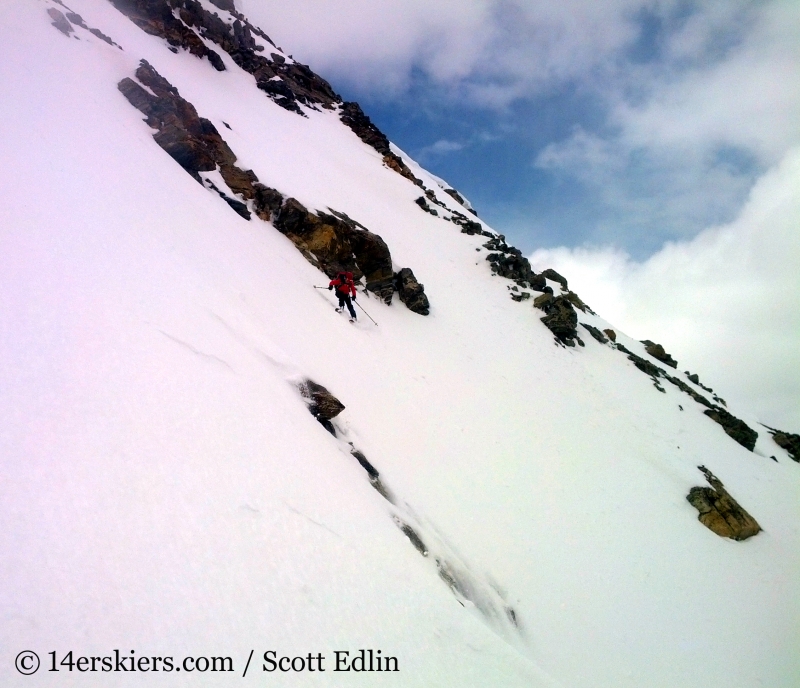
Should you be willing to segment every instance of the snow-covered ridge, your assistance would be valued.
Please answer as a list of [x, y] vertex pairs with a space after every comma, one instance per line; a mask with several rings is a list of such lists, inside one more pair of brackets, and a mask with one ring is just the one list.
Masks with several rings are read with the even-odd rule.
[[[340, 106], [298, 105], [304, 116], [275, 102], [228, 52], [194, 32], [226, 69], [143, 30], [109, 3], [86, 0], [19, 2], [0, 8], [0, 37], [12, 69], [3, 72], [4, 131], [2, 193], [0, 405], [6, 421], [0, 437], [0, 519], [2, 644], [10, 658], [0, 669], [3, 685], [115, 685], [116, 674], [41, 671], [34, 679], [15, 672], [12, 658], [23, 649], [91, 657], [124, 648], [142, 656], [230, 655], [239, 677], [251, 650], [256, 650], [246, 681], [293, 685], [356, 685], [366, 677], [332, 671], [333, 651], [369, 649], [399, 658], [398, 674], [372, 674], [370, 686], [703, 686], [711, 684], [792, 686], [799, 667], [794, 649], [798, 614], [798, 466], [767, 432], [759, 432], [752, 452], [729, 437], [694, 394], [721, 408], [721, 399], [675, 369], [655, 346], [632, 340], [590, 309], [591, 295], [571, 293], [561, 275], [527, 273], [516, 252], [412, 160], [392, 148], [421, 186], [390, 167], [383, 154], [342, 123]], [[357, 299], [374, 318], [351, 325], [334, 312], [319, 254], [278, 218], [290, 199], [300, 225], [347, 227], [358, 235], [366, 228], [390, 249], [392, 275], [409, 265], [431, 298], [428, 318], [366, 289]], [[154, 141], [154, 130], [117, 87], [127, 78], [155, 98], [158, 93], [136, 77], [143, 60], [193, 107], [209, 146], [228, 168], [212, 157], [195, 179]], [[719, 537], [697, 520], [728, 494], [764, 529], [744, 542]], [[272, 649], [285, 656], [326, 655], [328, 671], [263, 675], [261, 655]], [[299, 387], [309, 379], [327, 388], [346, 407], [330, 421], [335, 436], [315, 420]], [[221, 684], [219, 675], [139, 674], [136, 681], [169, 685]], [[200, 3], [229, 26], [237, 19], [219, 3]], [[703, 465], [723, 488], [697, 493], [708, 477], [696, 468]], [[761, 428], [745, 408], [728, 409], [751, 429]], [[115, 46], [66, 17], [68, 10], [114, 42]], [[48, 9], [58, 9], [74, 29], [62, 33]], [[271, 43], [251, 30], [250, 37], [267, 52]]]

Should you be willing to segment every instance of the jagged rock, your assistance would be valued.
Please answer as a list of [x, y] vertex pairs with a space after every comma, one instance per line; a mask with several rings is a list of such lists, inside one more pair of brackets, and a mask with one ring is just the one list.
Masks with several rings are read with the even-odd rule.
[[216, 169], [216, 162], [204, 142], [183, 129], [167, 123], [154, 136], [155, 141], [177, 162], [187, 171], [195, 174], [200, 171], [212, 171]]
[[[714, 390], [701, 382], [697, 374], [693, 374], [688, 371], [684, 371], [685, 374], [690, 381], [695, 384], [702, 388], [708, 392], [713, 394]], [[724, 404], [725, 404], [724, 400], [723, 400], [716, 397], [714, 398]]]
[[294, 242], [298, 247], [312, 253], [316, 260], [316, 266], [323, 270], [329, 277], [333, 277], [340, 271], [351, 271], [356, 281], [360, 280], [364, 274], [357, 264], [353, 247], [350, 240], [352, 232], [345, 222], [333, 216], [325, 216], [325, 219], [309, 211], [295, 199], [289, 197], [275, 215], [274, 226]]
[[230, 207], [242, 217], [249, 221], [251, 218], [251, 214], [246, 204], [236, 200], [226, 195], [221, 193], [222, 197]]
[[119, 47], [111, 38], [98, 29], [94, 28], [88, 28], [89, 32], [110, 45]]
[[364, 274], [366, 289], [378, 295], [388, 306], [391, 302], [394, 291], [394, 276], [389, 248], [381, 237], [367, 230], [351, 227], [350, 242], [352, 246], [356, 262]]
[[565, 291], [569, 290], [567, 280], [553, 269], [548, 268], [541, 273], [546, 278], [559, 283]]
[[301, 394], [309, 403], [309, 410], [312, 415], [319, 420], [329, 421], [341, 413], [345, 408], [343, 404], [323, 386], [309, 379], [307, 379], [298, 386]]
[[617, 350], [621, 351], [627, 355], [629, 360], [631, 360], [638, 369], [650, 376], [655, 380], [663, 374], [665, 374], [663, 370], [651, 362], [637, 355], [630, 351], [622, 344], [617, 344], [616, 346]]
[[[521, 250], [506, 244], [501, 234], [485, 243], [483, 247], [491, 251], [485, 258], [490, 264], [492, 272], [498, 275], [515, 281], [518, 285], [542, 292], [547, 290], [545, 277], [533, 271], [527, 258], [523, 256]], [[469, 227], [466, 233], [487, 234], [476, 222], [473, 227]]]
[[703, 466], [698, 466], [711, 487], [692, 487], [686, 499], [699, 511], [698, 520], [719, 536], [739, 541], [745, 540], [761, 531], [761, 528], [754, 518], [742, 508], [734, 498], [728, 493], [723, 484], [713, 473]]
[[[152, 92], [146, 90], [132, 79], [126, 78], [119, 82], [118, 88], [133, 106], [145, 114], [148, 125], [157, 130], [154, 136], [155, 141], [189, 173], [200, 182], [198, 172], [215, 170], [219, 165], [221, 174], [233, 191], [247, 201], [255, 197], [254, 182], [258, 180], [252, 171], [244, 171], [235, 166], [236, 156], [211, 122], [199, 116], [193, 105], [181, 97], [178, 91], [146, 61], [142, 60], [136, 72], [136, 78]], [[249, 218], [249, 214], [240, 202], [229, 198], [220, 192], [232, 208], [240, 214]]]
[[383, 239], [340, 213], [336, 215], [323, 213], [315, 214], [309, 211], [295, 199], [288, 198], [276, 214], [274, 222], [276, 228], [287, 236], [297, 245], [313, 254], [316, 265], [331, 277], [343, 270], [352, 272], [355, 280], [365, 279], [366, 289], [376, 294], [390, 305], [395, 288], [390, 251]]
[[544, 293], [539, 296], [535, 298], [533, 302], [533, 306], [540, 309], [545, 310], [547, 305], [551, 303], [554, 299], [554, 296], [550, 293]]
[[424, 315], [428, 315], [430, 306], [428, 299], [424, 292], [424, 286], [417, 281], [411, 269], [407, 268], [403, 268], [394, 275], [395, 286], [399, 294], [400, 300], [412, 311]]
[[668, 375], [665, 371], [662, 371], [663, 376], [669, 381], [691, 397], [697, 402], [709, 408], [713, 408], [713, 405], [704, 397], [683, 382], [683, 381], [676, 377]]
[[255, 198], [256, 194], [255, 184], [259, 181], [253, 170], [243, 170], [233, 165], [225, 164], [220, 167], [220, 174], [230, 189], [236, 194], [247, 200], [251, 200]]
[[[290, 63], [274, 52], [272, 61], [259, 53], [264, 47], [256, 44], [253, 35], [258, 36], [272, 44], [268, 36], [235, 11], [231, 0], [216, 0], [237, 19], [231, 26], [206, 9], [196, 0], [112, 0], [113, 4], [146, 32], [163, 37], [171, 46], [188, 50], [199, 57], [206, 57], [215, 68], [221, 71], [225, 69], [223, 60], [216, 52], [206, 46], [202, 38], [214, 42], [227, 52], [237, 65], [254, 76], [258, 87], [282, 107], [304, 116], [298, 102], [311, 107], [318, 105], [330, 110], [342, 100], [325, 81], [306, 66], [295, 62]], [[177, 18], [172, 10], [178, 10]]]
[[[453, 188], [446, 188], [442, 190], [449, 195], [461, 205], [466, 207], [466, 202], [464, 198]], [[477, 213], [472, 213], [475, 214], [477, 217]]]
[[[53, 25], [68, 36], [74, 31], [70, 25], [77, 26], [89, 32], [96, 37], [113, 46], [120, 47], [108, 36], [99, 30], [91, 27], [86, 24], [81, 15], [71, 11], [67, 11], [62, 17], [59, 17], [60, 12], [53, 7], [47, 11], [54, 20]], [[59, 2], [65, 9], [67, 7], [61, 2]], [[63, 16], [69, 21], [63, 21]]]
[[714, 405], [679, 378], [670, 375], [651, 362], [631, 352], [623, 344], [615, 344], [616, 349], [625, 353], [638, 369], [651, 377], [656, 388], [660, 391], [665, 391], [659, 382], [659, 378], [665, 379], [693, 398], [697, 402], [707, 407], [705, 414], [720, 425], [729, 436], [750, 451], [754, 449], [758, 434], [745, 423], [722, 408]]
[[524, 291], [518, 294], [512, 294], [511, 297], [513, 301], [519, 302], [530, 299], [531, 294]]
[[616, 332], [612, 329], [604, 329], [603, 331], [613, 343], [616, 341]]
[[257, 81], [257, 87], [271, 97], [275, 103], [286, 109], [302, 115], [304, 114], [298, 104], [294, 93], [288, 84], [279, 78], [274, 77], [269, 79], [264, 79]]
[[54, 8], [49, 8], [47, 11], [52, 20], [52, 25], [62, 33], [67, 36], [74, 32], [74, 30], [70, 22], [62, 12]]
[[355, 457], [371, 478], [379, 478], [379, 473], [375, 467], [370, 463], [362, 452], [353, 448], [351, 451], [351, 455]]
[[566, 298], [577, 308], [584, 312], [593, 312], [580, 298], [577, 294], [569, 290], [564, 296]]
[[662, 345], [653, 342], [649, 340], [641, 340], [645, 347], [646, 352], [658, 360], [673, 368], [677, 368], [677, 361], [674, 360], [670, 354], [666, 353]]
[[457, 222], [461, 227], [461, 232], [465, 234], [472, 235], [481, 234], [483, 233], [483, 229], [481, 224], [472, 220], [466, 219], [457, 218]]
[[567, 299], [562, 296], [558, 296], [540, 306], [546, 314], [541, 320], [561, 342], [571, 346], [574, 345], [573, 341], [577, 336], [577, 329], [578, 317], [572, 305]]
[[[165, 0], [111, 0], [112, 4], [138, 26], [148, 34], [159, 36], [165, 39], [171, 47], [187, 49], [191, 54], [201, 58], [209, 56], [213, 51], [209, 49], [197, 34], [179, 18], [173, 14], [173, 6]], [[219, 58], [214, 66], [218, 69], [224, 70], [224, 65]], [[180, 3], [175, 2], [176, 8], [180, 7]], [[199, 7], [199, 3], [193, 3]]]
[[438, 216], [438, 211], [430, 207], [425, 197], [421, 196], [414, 200], [415, 202], [420, 208], [426, 212], [435, 216]]
[[270, 221], [272, 215], [280, 209], [283, 202], [283, 195], [276, 190], [256, 182], [253, 186], [255, 192], [254, 203], [254, 209], [258, 217], [265, 221]]
[[592, 337], [602, 344], [608, 343], [608, 340], [599, 329], [593, 326], [589, 325], [585, 323], [581, 323], [582, 327], [588, 330]]
[[779, 446], [787, 451], [792, 459], [797, 462], [800, 462], [800, 435], [781, 431], [770, 428], [768, 428], [774, 440]]
[[424, 187], [423, 182], [414, 175], [405, 163], [400, 156], [390, 152], [383, 157], [383, 162], [386, 166], [399, 174], [418, 186]]
[[725, 410], [717, 406], [703, 412], [713, 420], [722, 426], [724, 430], [730, 437], [749, 450], [753, 451], [759, 434], [751, 428], [745, 423]]
[[358, 103], [354, 102], [344, 102], [341, 107], [340, 120], [347, 126], [363, 141], [373, 148], [383, 156], [386, 156], [392, 153], [388, 138], [372, 123], [370, 119], [363, 111]]
[[362, 141], [376, 150], [383, 158], [383, 163], [409, 180], [416, 185], [423, 187], [423, 183], [411, 171], [402, 159], [391, 151], [390, 143], [388, 139], [363, 111], [357, 102], [344, 102], [341, 107], [340, 120], [354, 132]]
[[532, 289], [536, 289], [536, 285], [540, 284], [528, 261], [517, 248], [507, 246], [504, 242], [490, 241], [483, 246], [497, 252], [489, 253], [485, 258], [490, 264], [492, 272], [500, 276], [519, 282], [523, 282]]

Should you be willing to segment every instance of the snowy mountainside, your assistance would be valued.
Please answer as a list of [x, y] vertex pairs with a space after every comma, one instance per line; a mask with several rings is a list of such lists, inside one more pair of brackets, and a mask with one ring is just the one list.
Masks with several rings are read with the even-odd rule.
[[[0, 627], [2, 685], [222, 685], [233, 680], [277, 685], [518, 686], [796, 686], [799, 680], [800, 467], [745, 408], [726, 410], [758, 435], [751, 451], [704, 412], [725, 411], [717, 397], [624, 334], [578, 303], [554, 276], [521, 275], [518, 256], [446, 185], [382, 138], [320, 78], [296, 63], [224, 0], [174, 3], [92, 0], [8, 2], [0, 10], [3, 100], [0, 402], [5, 420], [2, 433]], [[236, 676], [171, 671], [129, 679], [117, 672], [49, 670], [50, 655], [107, 656], [115, 651], [142, 656], [231, 656]], [[764, 530], [742, 542], [719, 536], [701, 524], [686, 494], [706, 482], [700, 467], [705, 465]], [[324, 285], [341, 265], [363, 276], [357, 302], [375, 319], [347, 324]], [[363, 649], [398, 658], [399, 672], [359, 674], [334, 671], [334, 652]], [[310, 380], [328, 389], [346, 408], [330, 420], [334, 436], [315, 420], [300, 390]], [[263, 653], [270, 650], [289, 657], [323, 654], [327, 670], [265, 673]], [[430, 302], [428, 316], [410, 310], [395, 289], [400, 268], [411, 268]], [[142, 78], [143, 59], [182, 99], [164, 100]], [[23, 649], [37, 651], [43, 666], [33, 678], [17, 672], [13, 660]], [[149, 114], [134, 106], [118, 85], [124, 82], [142, 90]], [[304, 208], [287, 224], [289, 198]]]

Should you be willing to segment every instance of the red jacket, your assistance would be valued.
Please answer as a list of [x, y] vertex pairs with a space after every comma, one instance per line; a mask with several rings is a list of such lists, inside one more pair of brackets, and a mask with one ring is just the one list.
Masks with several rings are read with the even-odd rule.
[[329, 286], [336, 287], [336, 291], [345, 294], [349, 294], [355, 297], [356, 295], [356, 289], [353, 281], [350, 277], [343, 279], [336, 278], [330, 282]]

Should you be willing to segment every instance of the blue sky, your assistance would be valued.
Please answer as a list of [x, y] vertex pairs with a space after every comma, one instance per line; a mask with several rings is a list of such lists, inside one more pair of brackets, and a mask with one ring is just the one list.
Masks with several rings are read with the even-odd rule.
[[[791, 117], [800, 118], [797, 67], [787, 74], [785, 63], [797, 58], [799, 38], [796, 2], [653, 0], [614, 0], [601, 4], [580, 0], [463, 0], [438, 3], [338, 0], [322, 3], [300, 0], [288, 9], [269, 0], [241, 0], [245, 10], [265, 19], [272, 34], [331, 81], [345, 98], [358, 100], [378, 125], [404, 150], [468, 195], [484, 218], [526, 251], [553, 246], [615, 246], [641, 261], [659, 250], [665, 241], [691, 238], [708, 226], [733, 221], [754, 183], [800, 137]], [[755, 135], [747, 121], [761, 117], [765, 130]], [[776, 97], [764, 80], [792, 92]], [[773, 117], [764, 117], [765, 104], [779, 106]]]
[[428, 0], [237, 0], [237, 4], [289, 52], [327, 78], [346, 99], [356, 99], [396, 145], [468, 196], [484, 219], [532, 258], [535, 268], [556, 267], [591, 306], [633, 337], [659, 340], [682, 362], [768, 421], [800, 431], [800, 184], [800, 3], [793, 0], [441, 0], [432, 5]]

